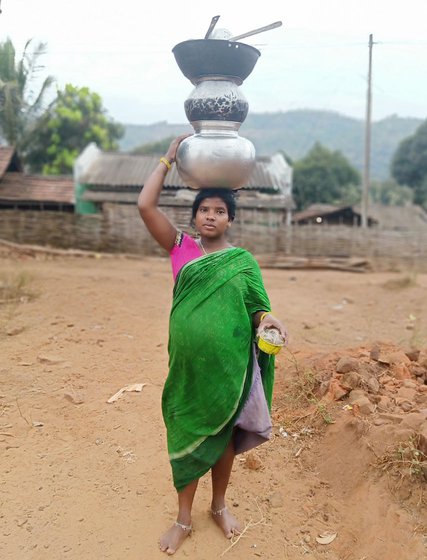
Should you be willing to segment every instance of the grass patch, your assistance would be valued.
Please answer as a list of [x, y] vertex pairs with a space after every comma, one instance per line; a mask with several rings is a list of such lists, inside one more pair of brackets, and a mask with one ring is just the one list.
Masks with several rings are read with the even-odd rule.
[[28, 272], [23, 271], [15, 274], [0, 274], [0, 303], [3, 304], [13, 303], [30, 301], [36, 297], [34, 292], [29, 289], [29, 285], [32, 281], [32, 277]]
[[377, 458], [377, 466], [384, 472], [386, 472], [397, 478], [399, 483], [405, 480], [412, 480], [416, 479], [423, 480], [427, 479], [427, 457], [423, 452], [418, 449], [418, 439], [415, 435], [405, 442], [401, 442], [395, 447], [389, 448], [382, 456]]
[[411, 275], [406, 275], [399, 278], [389, 280], [383, 284], [383, 288], [390, 290], [400, 290], [409, 288], [415, 286], [417, 283], [416, 278], [416, 274], [409, 274]]
[[289, 364], [292, 364], [292, 369], [288, 370], [286, 375], [289, 379], [281, 395], [275, 398], [277, 413], [282, 423], [286, 425], [287, 429], [296, 430], [303, 424], [306, 426], [318, 427], [321, 425], [335, 423], [330, 408], [325, 402], [321, 402], [318, 396], [321, 382], [313, 369], [305, 367], [301, 367], [296, 358], [292, 353], [288, 351]]

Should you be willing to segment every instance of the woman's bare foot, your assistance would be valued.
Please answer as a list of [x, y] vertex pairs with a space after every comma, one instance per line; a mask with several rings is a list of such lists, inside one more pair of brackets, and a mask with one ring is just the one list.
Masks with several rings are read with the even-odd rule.
[[184, 541], [191, 533], [192, 528], [191, 525], [186, 525], [176, 522], [168, 531], [161, 536], [160, 541], [160, 549], [170, 555], [173, 555], [178, 549]]
[[226, 506], [222, 508], [217, 510], [211, 509], [211, 513], [213, 518], [216, 523], [221, 529], [226, 537], [229, 539], [241, 533], [241, 527], [239, 523], [236, 518], [232, 515]]

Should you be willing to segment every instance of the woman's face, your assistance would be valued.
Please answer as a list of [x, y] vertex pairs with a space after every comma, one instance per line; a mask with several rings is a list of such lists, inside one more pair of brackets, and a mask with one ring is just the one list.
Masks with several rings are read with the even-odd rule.
[[231, 222], [229, 219], [228, 211], [226, 203], [220, 197], [213, 197], [202, 200], [195, 216], [195, 226], [200, 235], [207, 237], [214, 238], [222, 236], [230, 226]]

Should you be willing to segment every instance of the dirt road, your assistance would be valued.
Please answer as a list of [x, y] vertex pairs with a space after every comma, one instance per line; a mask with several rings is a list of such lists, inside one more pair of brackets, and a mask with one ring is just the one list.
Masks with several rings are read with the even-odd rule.
[[[161, 389], [167, 372], [167, 331], [173, 279], [166, 258], [37, 258], [9, 254], [0, 257], [0, 508], [0, 558], [7, 560], [142, 560], [164, 558], [157, 545], [158, 536], [175, 518], [175, 499], [165, 445], [165, 433], [160, 410]], [[330, 271], [263, 270], [274, 313], [283, 319], [291, 334], [290, 348], [278, 356], [274, 412], [274, 437], [263, 447], [236, 460], [229, 492], [229, 504], [245, 526], [244, 536], [231, 547], [209, 517], [209, 477], [202, 478], [194, 507], [194, 531], [175, 557], [199, 560], [230, 559], [422, 560], [427, 554], [427, 518], [423, 506], [425, 483], [419, 476], [406, 477], [403, 484], [380, 468], [378, 449], [384, 449], [390, 429], [373, 422], [379, 415], [355, 416], [341, 399], [314, 409], [312, 401], [295, 393], [296, 379], [302, 389], [300, 364], [309, 358], [333, 365], [341, 355], [364, 359], [377, 341], [405, 350], [427, 348], [427, 275], [408, 275], [403, 272], [358, 274]], [[136, 383], [146, 383], [141, 392], [128, 392], [111, 405], [106, 401], [122, 387]], [[337, 535], [328, 545], [317, 542], [325, 531]], [[427, 403], [407, 411], [421, 414]]]

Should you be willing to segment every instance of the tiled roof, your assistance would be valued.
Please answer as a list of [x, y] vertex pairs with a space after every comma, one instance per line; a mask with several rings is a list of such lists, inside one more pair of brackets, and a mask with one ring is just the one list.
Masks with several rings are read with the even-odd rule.
[[324, 217], [333, 214], [341, 212], [345, 209], [351, 209], [351, 206], [336, 206], [328, 204], [319, 204], [321, 203], [311, 205], [303, 211], [298, 212], [293, 215], [293, 221], [297, 222], [312, 218], [320, 217]]
[[15, 152], [15, 148], [14, 147], [6, 146], [0, 146], [0, 178], [4, 175], [10, 164], [12, 159]]
[[[427, 230], [427, 214], [421, 206], [412, 204], [404, 206], [397, 206], [373, 204], [371, 203], [368, 208], [368, 215], [378, 223], [381, 228], [386, 229], [405, 230], [409, 229], [416, 230]], [[354, 211], [360, 213], [361, 211], [359, 204], [352, 207]]]
[[0, 200], [20, 201], [49, 202], [72, 204], [75, 202], [74, 191], [74, 185], [72, 177], [64, 176], [57, 177], [49, 176], [32, 176], [17, 172], [11, 172], [5, 174], [0, 181]]
[[[421, 229], [427, 229], [427, 214], [421, 206], [414, 205], [400, 206], [394, 206], [375, 204], [369, 204], [368, 211], [368, 220], [373, 224], [383, 229], [405, 230], [412, 229], [416, 230]], [[359, 217], [361, 216], [361, 209], [360, 205], [346, 206], [337, 206], [326, 204], [313, 204], [303, 211], [293, 214], [293, 222], [300, 222], [318, 217], [327, 218], [331, 216], [346, 212], [350, 212]]]
[[[122, 187], [142, 187], [146, 179], [158, 165], [159, 156], [112, 153], [101, 153], [88, 167], [79, 179], [80, 183], [85, 184]], [[167, 175], [164, 183], [165, 187], [183, 187], [184, 185], [176, 170], [176, 166], [173, 166], [171, 170]]]
[[[90, 163], [79, 179], [80, 183], [97, 186], [132, 187], [142, 187], [145, 181], [158, 164], [159, 156], [155, 155], [125, 154], [117, 153], [102, 153]], [[253, 171], [245, 187], [249, 189], [276, 191], [283, 191], [283, 170], [278, 159], [270, 158], [258, 158]], [[167, 175], [164, 184], [165, 188], [181, 188], [186, 186], [180, 177], [175, 165]]]

